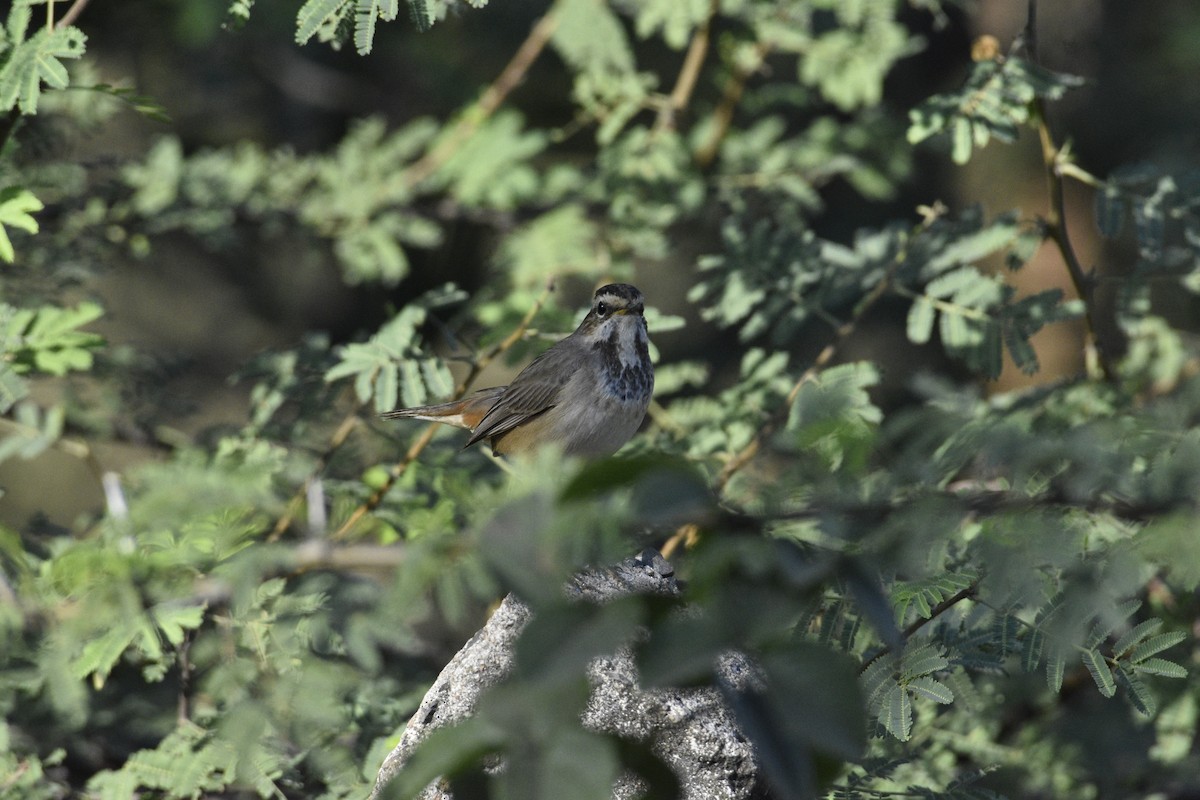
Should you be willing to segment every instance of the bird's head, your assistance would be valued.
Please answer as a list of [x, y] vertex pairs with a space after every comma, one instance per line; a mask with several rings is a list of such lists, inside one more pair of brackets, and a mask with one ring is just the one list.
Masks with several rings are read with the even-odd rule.
[[621, 336], [624, 330], [630, 333], [645, 332], [644, 307], [644, 298], [640, 290], [630, 284], [610, 284], [596, 289], [590, 310], [581, 324], [578, 332], [593, 340], [606, 340]]

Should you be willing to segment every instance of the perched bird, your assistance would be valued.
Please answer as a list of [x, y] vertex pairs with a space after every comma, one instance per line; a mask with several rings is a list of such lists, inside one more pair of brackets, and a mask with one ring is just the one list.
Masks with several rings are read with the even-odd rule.
[[612, 454], [631, 438], [642, 423], [652, 395], [654, 377], [649, 355], [643, 293], [629, 284], [609, 284], [595, 291], [590, 311], [575, 331], [534, 360], [507, 386], [482, 389], [462, 399], [438, 405], [400, 409], [383, 414], [384, 419], [415, 418], [454, 425], [472, 431], [465, 448], [486, 439], [498, 456], [526, 452], [546, 444], [554, 444], [566, 454], [593, 457]]

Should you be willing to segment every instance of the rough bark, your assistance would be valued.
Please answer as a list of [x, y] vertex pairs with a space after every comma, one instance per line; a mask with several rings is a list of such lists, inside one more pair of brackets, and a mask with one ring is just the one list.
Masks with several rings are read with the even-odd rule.
[[[631, 651], [624, 649], [593, 662], [588, 669], [592, 692], [581, 722], [593, 730], [649, 743], [654, 753], [677, 774], [685, 798], [689, 800], [738, 800], [751, 797], [756, 783], [757, 767], [752, 748], [739, 729], [719, 690], [712, 688], [642, 690]], [[410, 720], [398, 745], [384, 760], [370, 800], [377, 800], [385, 784], [404, 768], [418, 744], [433, 730], [461, 721], [472, 714], [483, 691], [504, 679], [511, 667], [515, 644], [532, 611], [511, 594], [503, 601], [483, 628], [474, 635], [445, 667]], [[679, 591], [671, 565], [652, 549], [613, 567], [578, 574], [567, 588], [568, 595], [581, 601], [600, 602], [631, 593], [677, 595]], [[733, 688], [741, 688], [754, 679], [754, 670], [740, 654], [729, 654], [719, 663], [719, 677]], [[614, 788], [614, 800], [628, 800], [640, 796], [641, 787], [635, 777], [622, 778]], [[423, 800], [454, 800], [449, 792], [434, 783], [423, 792]]]

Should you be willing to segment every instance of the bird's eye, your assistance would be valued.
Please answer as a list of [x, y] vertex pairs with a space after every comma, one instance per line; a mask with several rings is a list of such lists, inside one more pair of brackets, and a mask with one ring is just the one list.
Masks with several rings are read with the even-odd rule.
[[609, 308], [607, 304], [603, 302], [598, 302], [596, 306], [596, 312], [598, 316], [605, 316], [609, 313]]

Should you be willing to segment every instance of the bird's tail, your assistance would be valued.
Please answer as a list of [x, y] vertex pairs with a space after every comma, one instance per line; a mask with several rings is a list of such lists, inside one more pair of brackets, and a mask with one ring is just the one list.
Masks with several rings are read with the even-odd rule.
[[464, 398], [446, 403], [393, 410], [382, 414], [382, 419], [401, 419], [408, 418], [432, 421], [464, 428], [473, 431], [503, 393], [505, 387], [494, 387], [477, 391]]

